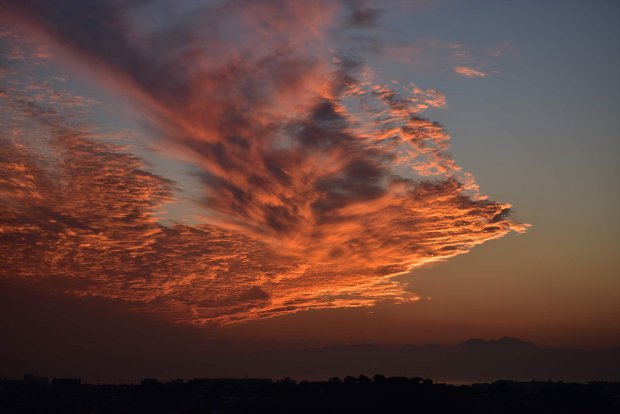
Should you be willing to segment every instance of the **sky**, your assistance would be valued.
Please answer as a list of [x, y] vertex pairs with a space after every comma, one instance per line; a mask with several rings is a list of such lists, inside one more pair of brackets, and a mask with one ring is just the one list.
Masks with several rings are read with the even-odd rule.
[[620, 4], [610, 1], [238, 1], [49, 2], [0, 0], [0, 279], [6, 306], [0, 327], [10, 340], [3, 354], [26, 362], [41, 348], [60, 350], [69, 341], [88, 358], [93, 325], [135, 352], [155, 340], [177, 337], [185, 341], [176, 351], [197, 352], [206, 344], [253, 350], [366, 343], [388, 345], [439, 343], [452, 344], [471, 338], [517, 337], [543, 345], [562, 348], [607, 348], [620, 346], [619, 190]]

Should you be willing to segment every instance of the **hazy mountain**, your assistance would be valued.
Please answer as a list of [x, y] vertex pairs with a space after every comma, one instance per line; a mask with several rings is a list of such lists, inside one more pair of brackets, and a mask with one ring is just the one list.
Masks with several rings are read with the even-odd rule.
[[231, 343], [213, 340], [201, 330], [166, 324], [143, 315], [125, 311], [116, 304], [90, 298], [81, 300], [53, 296], [6, 284], [0, 284], [0, 377], [21, 377], [25, 372], [45, 376], [81, 377], [86, 381], [137, 381], [141, 377], [171, 378], [216, 377], [261, 377], [282, 378], [287, 376], [297, 379], [324, 379], [335, 376], [382, 374], [416, 376], [446, 381], [492, 381], [497, 379], [586, 381], [591, 380], [620, 380], [620, 348], [608, 350], [567, 350], [547, 349], [513, 338], [495, 340], [471, 339], [455, 346], [428, 345], [418, 346], [409, 345], [389, 348], [370, 345], [337, 346], [251, 352], [242, 352]]
[[498, 340], [471, 339], [455, 346], [446, 347], [438, 345], [415, 346], [409, 345], [398, 348], [386, 348], [369, 345], [357, 345], [260, 352], [245, 355], [238, 361], [247, 370], [244, 374], [258, 376], [269, 374], [273, 376], [289, 376], [297, 378], [325, 378], [330, 376], [369, 375], [375, 374], [417, 376], [448, 381], [476, 381], [504, 379], [527, 380], [534, 379], [545, 380], [549, 379], [571, 381], [620, 380], [620, 349], [604, 350], [562, 350], [541, 348], [531, 343], [514, 338], [502, 338]]

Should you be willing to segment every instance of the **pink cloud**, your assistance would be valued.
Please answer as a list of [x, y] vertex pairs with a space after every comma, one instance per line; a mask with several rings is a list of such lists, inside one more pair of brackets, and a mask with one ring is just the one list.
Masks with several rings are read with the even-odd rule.
[[460, 75], [464, 76], [468, 78], [482, 78], [487, 76], [487, 73], [480, 71], [470, 67], [464, 66], [457, 66], [454, 68], [454, 72]]

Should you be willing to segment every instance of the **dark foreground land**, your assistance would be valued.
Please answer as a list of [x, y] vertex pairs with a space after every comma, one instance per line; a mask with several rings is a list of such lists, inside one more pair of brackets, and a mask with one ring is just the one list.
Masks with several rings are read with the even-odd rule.
[[527, 382], [499, 381], [490, 384], [456, 385], [440, 384], [418, 378], [374, 376], [374, 378], [360, 377], [333, 378], [323, 382], [297, 382], [290, 380], [273, 381], [269, 379], [210, 379], [178, 380], [162, 383], [156, 380], [144, 379], [140, 385], [86, 385], [75, 379], [55, 379], [50, 382], [45, 378], [25, 376], [23, 380], [0, 380], [0, 412], [5, 413], [401, 413], [620, 413], [620, 382], [592, 382], [587, 384], [537, 381]]

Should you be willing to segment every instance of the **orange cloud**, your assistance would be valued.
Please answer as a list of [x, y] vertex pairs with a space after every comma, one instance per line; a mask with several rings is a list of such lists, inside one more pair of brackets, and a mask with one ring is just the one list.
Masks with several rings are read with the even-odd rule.
[[457, 66], [454, 68], [454, 72], [460, 75], [464, 76], [468, 78], [479, 78], [486, 77], [488, 73], [485, 73], [467, 66]]
[[[401, 90], [375, 83], [363, 65], [333, 55], [326, 38], [338, 11], [320, 2], [259, 2], [234, 2], [197, 12], [172, 30], [135, 36], [125, 25], [130, 16], [102, 2], [90, 2], [87, 14], [79, 13], [82, 2], [60, 2], [52, 8], [25, 3], [6, 9], [43, 29], [81, 58], [95, 63], [117, 82], [118, 88], [139, 104], [154, 127], [199, 170], [205, 193], [201, 203], [210, 221], [202, 225], [163, 225], [155, 218], [164, 203], [173, 201], [173, 182], [149, 172], [138, 157], [97, 139], [92, 129], [76, 123], [84, 107], [95, 103], [58, 89], [54, 84], [21, 83], [13, 74], [1, 87], [12, 92], [1, 96], [4, 107], [0, 129], [0, 218], [0, 276], [79, 296], [93, 295], [127, 302], [139, 310], [153, 312], [173, 320], [190, 323], [227, 322], [275, 316], [305, 309], [371, 305], [384, 300], [403, 302], [418, 299], [393, 278], [424, 264], [468, 252], [474, 246], [526, 227], [509, 219], [510, 205], [491, 201], [479, 194], [472, 176], [461, 169], [448, 153], [450, 137], [440, 125], [419, 116], [424, 110], [445, 106], [445, 97], [439, 92], [410, 85]], [[71, 14], [63, 13], [64, 8], [75, 8]]]

